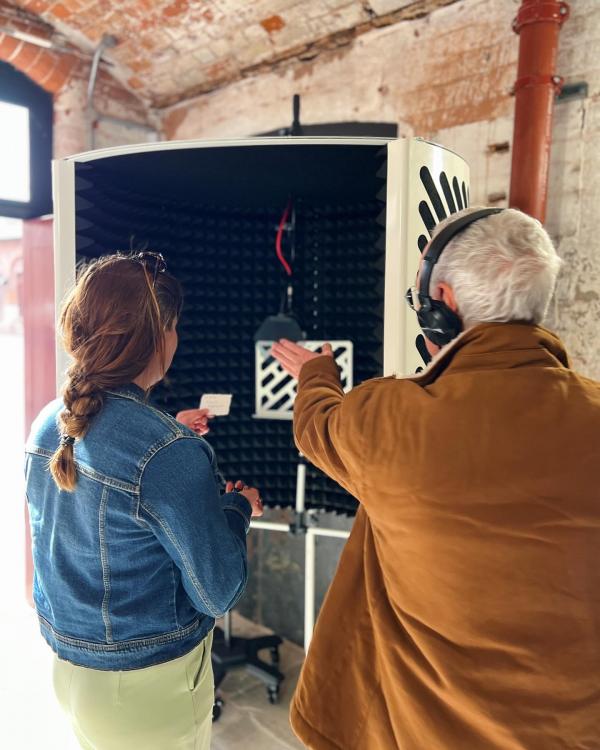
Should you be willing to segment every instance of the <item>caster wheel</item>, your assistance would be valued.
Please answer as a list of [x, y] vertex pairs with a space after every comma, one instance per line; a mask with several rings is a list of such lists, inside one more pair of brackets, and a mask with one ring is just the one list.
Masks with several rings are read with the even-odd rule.
[[274, 647], [270, 649], [271, 664], [275, 665], [279, 664], [280, 659], [279, 654], [278, 647]]
[[277, 704], [279, 700], [279, 686], [269, 686], [267, 689], [268, 699], [271, 704]]
[[221, 697], [217, 697], [213, 705], [212, 718], [213, 723], [217, 721], [220, 718], [224, 704], [224, 702]]

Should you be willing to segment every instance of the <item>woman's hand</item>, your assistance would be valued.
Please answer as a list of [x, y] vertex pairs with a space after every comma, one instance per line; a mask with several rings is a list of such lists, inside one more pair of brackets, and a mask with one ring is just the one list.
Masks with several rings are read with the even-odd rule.
[[333, 357], [332, 347], [329, 343], [325, 343], [321, 349], [321, 353], [313, 352], [301, 346], [286, 339], [281, 339], [280, 341], [273, 344], [271, 351], [272, 355], [289, 374], [298, 379], [302, 366], [309, 361], [323, 355]]
[[258, 490], [247, 486], [240, 480], [234, 483], [230, 481], [227, 481], [225, 490], [227, 493], [236, 491], [243, 495], [249, 502], [252, 508], [252, 517], [259, 517], [263, 515], [263, 505]]
[[208, 420], [214, 417], [207, 409], [197, 409], [192, 409], [180, 411], [176, 416], [176, 420], [191, 429], [197, 434], [202, 436], [206, 434], [210, 431], [208, 424]]

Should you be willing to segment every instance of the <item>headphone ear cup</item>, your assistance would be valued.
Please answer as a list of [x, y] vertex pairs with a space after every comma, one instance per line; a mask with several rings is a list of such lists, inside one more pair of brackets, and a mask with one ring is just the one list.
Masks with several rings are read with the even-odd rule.
[[461, 333], [462, 329], [462, 323], [459, 317], [447, 306], [442, 302], [438, 300], [431, 300], [431, 306], [429, 310], [419, 310], [417, 314], [419, 324], [426, 338], [436, 345], [442, 347], [449, 343]]

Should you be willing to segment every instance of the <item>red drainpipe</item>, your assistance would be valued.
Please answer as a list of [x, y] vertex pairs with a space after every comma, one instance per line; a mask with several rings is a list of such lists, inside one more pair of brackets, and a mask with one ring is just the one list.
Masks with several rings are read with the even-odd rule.
[[553, 106], [555, 94], [560, 91], [563, 81], [555, 72], [559, 32], [570, 11], [569, 4], [556, 0], [523, 0], [513, 24], [513, 30], [520, 35], [517, 79], [514, 87], [515, 109], [509, 206], [519, 209], [543, 222], [545, 218]]

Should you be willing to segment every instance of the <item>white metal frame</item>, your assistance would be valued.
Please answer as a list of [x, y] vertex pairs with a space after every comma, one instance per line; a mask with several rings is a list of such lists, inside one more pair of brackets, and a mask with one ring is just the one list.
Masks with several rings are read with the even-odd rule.
[[[304, 651], [308, 652], [313, 633], [316, 614], [315, 598], [316, 556], [316, 536], [341, 539], [348, 539], [350, 531], [320, 528], [316, 526], [310, 526], [304, 530], [305, 536], [305, 565], [304, 588]], [[303, 518], [305, 513], [306, 464], [301, 461], [297, 467], [297, 476], [295, 510], [298, 518]], [[252, 521], [251, 528], [271, 531], [291, 533], [291, 524], [258, 521]]]
[[[74, 163], [66, 160], [54, 160], [52, 167], [52, 184], [54, 208], [53, 234], [54, 244], [54, 281], [55, 303], [55, 330], [58, 331], [58, 320], [63, 299], [75, 282], [76, 263], [75, 190], [75, 180]], [[56, 387], [59, 394], [69, 363], [69, 358], [62, 346], [57, 335], [56, 346]]]
[[[260, 340], [255, 343], [255, 412], [253, 416], [260, 419], [274, 419], [291, 421], [293, 417], [293, 410], [297, 389], [297, 381], [285, 371], [279, 363], [270, 353], [274, 341]], [[350, 391], [353, 386], [353, 345], [351, 341], [332, 340], [330, 342], [336, 362], [340, 369], [340, 378], [344, 391]], [[302, 346], [310, 351], [316, 351], [322, 347], [325, 341], [303, 340], [298, 342]], [[282, 398], [286, 399], [280, 404]], [[274, 404], [279, 404], [276, 409]]]
[[409, 309], [404, 300], [404, 293], [415, 281], [421, 256], [417, 242], [419, 236], [427, 233], [418, 210], [419, 202], [424, 201], [432, 208], [426, 191], [419, 178], [419, 172], [422, 166], [428, 167], [438, 187], [439, 196], [448, 214], [450, 211], [439, 182], [440, 173], [444, 170], [452, 177], [469, 184], [469, 167], [462, 158], [450, 150], [419, 138], [394, 140], [388, 144], [388, 160], [384, 326], [384, 375], [404, 376], [415, 372], [416, 368], [423, 365], [414, 343], [420, 331], [416, 317]]
[[[146, 152], [186, 149], [239, 147], [331, 145], [379, 146], [388, 150], [386, 224], [385, 298], [384, 313], [384, 374], [406, 375], [413, 372], [421, 362], [413, 345], [419, 331], [415, 317], [409, 314], [403, 298], [405, 290], [414, 282], [420, 257], [416, 240], [424, 229], [418, 210], [419, 201], [429, 199], [418, 178], [420, 166], [428, 166], [436, 180], [442, 169], [469, 185], [469, 169], [463, 159], [445, 147], [419, 139], [308, 137], [289, 137], [155, 142], [91, 151], [53, 162], [53, 172], [55, 271], [55, 295], [57, 315], [63, 298], [72, 285], [75, 277], [75, 164], [125, 155]], [[345, 539], [351, 532], [309, 526], [305, 531], [305, 606], [304, 629], [305, 650], [310, 645], [315, 618], [315, 557], [317, 536]], [[299, 518], [305, 516], [305, 488], [306, 466], [300, 461], [297, 472], [296, 509]], [[57, 342], [57, 388], [61, 385], [68, 362], [67, 356]], [[253, 521], [252, 528], [290, 533], [290, 524]]]

